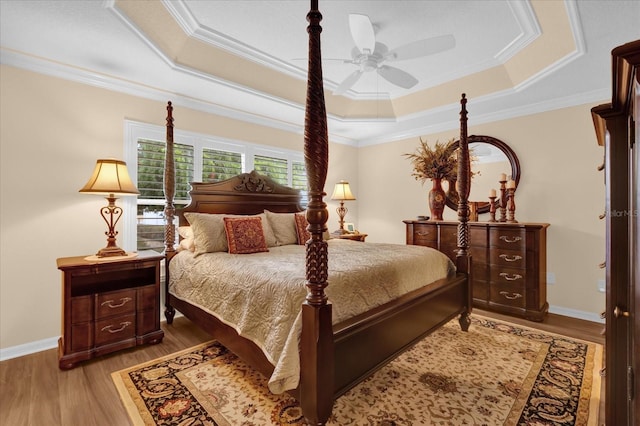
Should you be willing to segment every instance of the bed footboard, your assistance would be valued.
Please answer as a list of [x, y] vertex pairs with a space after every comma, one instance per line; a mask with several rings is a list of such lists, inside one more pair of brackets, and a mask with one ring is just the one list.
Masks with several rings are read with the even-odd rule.
[[388, 303], [365, 315], [360, 315], [334, 327], [335, 345], [335, 358], [340, 361], [335, 365], [335, 396], [338, 397], [422, 339], [458, 315], [462, 317], [467, 315], [469, 306], [461, 303], [469, 291], [466, 275], [458, 273], [454, 279], [443, 279], [431, 285], [408, 294], [401, 298]]

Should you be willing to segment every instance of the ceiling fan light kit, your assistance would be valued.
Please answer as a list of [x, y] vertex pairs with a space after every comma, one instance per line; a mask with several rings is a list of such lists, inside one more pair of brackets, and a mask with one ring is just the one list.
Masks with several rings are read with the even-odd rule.
[[355, 45], [351, 52], [351, 59], [345, 59], [343, 62], [356, 65], [358, 69], [347, 76], [334, 91], [335, 95], [343, 94], [351, 88], [365, 72], [375, 71], [386, 80], [397, 86], [408, 89], [416, 85], [419, 81], [410, 74], [398, 68], [383, 64], [387, 61], [399, 61], [427, 56], [451, 49], [456, 45], [455, 38], [451, 34], [419, 40], [406, 44], [390, 51], [386, 45], [376, 41], [374, 28], [368, 16], [361, 14], [349, 14], [350, 31]]

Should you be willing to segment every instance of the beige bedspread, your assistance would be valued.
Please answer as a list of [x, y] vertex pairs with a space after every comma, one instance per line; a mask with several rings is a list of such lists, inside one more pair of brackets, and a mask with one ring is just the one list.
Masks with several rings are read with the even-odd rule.
[[[301, 325], [301, 305], [306, 297], [305, 276], [305, 247], [297, 244], [269, 248], [270, 252], [235, 255], [224, 252], [204, 254], [196, 257], [189, 251], [181, 251], [170, 263], [170, 293], [203, 309], [237, 330], [240, 335], [250, 339], [260, 347], [275, 368], [268, 385], [272, 393], [280, 393], [297, 387], [299, 378], [299, 363], [298, 348]], [[333, 305], [333, 323], [337, 323], [453, 273], [455, 266], [443, 253], [421, 246], [358, 242], [334, 239], [329, 241], [329, 283], [326, 292]]]

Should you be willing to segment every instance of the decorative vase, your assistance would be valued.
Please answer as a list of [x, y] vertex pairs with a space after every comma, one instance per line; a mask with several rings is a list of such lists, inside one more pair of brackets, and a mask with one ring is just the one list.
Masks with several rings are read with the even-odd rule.
[[432, 220], [443, 220], [442, 216], [445, 206], [445, 193], [442, 186], [441, 178], [433, 178], [432, 180], [433, 184], [432, 188], [429, 192], [429, 206]]

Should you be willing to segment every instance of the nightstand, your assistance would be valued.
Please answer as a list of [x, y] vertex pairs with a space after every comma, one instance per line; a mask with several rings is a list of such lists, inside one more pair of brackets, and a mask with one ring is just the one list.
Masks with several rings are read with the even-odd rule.
[[160, 328], [160, 263], [164, 256], [151, 252], [131, 257], [112, 260], [86, 260], [85, 256], [61, 258], [57, 259], [57, 266], [62, 272], [62, 334], [58, 343], [59, 369], [69, 369], [75, 367], [78, 362], [137, 345], [160, 343], [165, 335]]
[[332, 234], [331, 237], [333, 238], [346, 239], [355, 241], [364, 242], [368, 234], [360, 233], [348, 233], [346, 234]]

